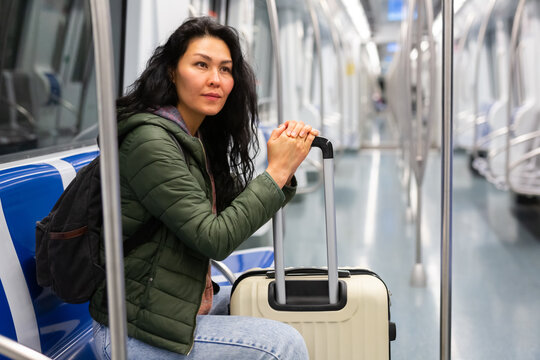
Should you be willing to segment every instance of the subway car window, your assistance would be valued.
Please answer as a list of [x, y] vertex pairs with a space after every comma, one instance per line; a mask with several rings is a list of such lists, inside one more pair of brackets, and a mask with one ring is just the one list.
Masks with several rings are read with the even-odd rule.
[[319, 116], [315, 108], [308, 97], [311, 85], [310, 78], [310, 73], [314, 48], [313, 43], [313, 31], [308, 9], [305, 2], [292, 2], [284, 0], [277, 1], [278, 16], [280, 20], [281, 53], [283, 60], [283, 65], [284, 119], [298, 119], [315, 126]]
[[234, 27], [239, 31], [241, 42], [248, 59], [254, 70], [257, 80], [257, 89], [259, 105], [259, 117], [262, 124], [275, 125], [277, 122], [277, 105], [274, 56], [272, 45], [269, 16], [266, 1], [262, 0], [248, 1], [237, 0], [228, 2], [227, 24]]
[[248, 59], [255, 72], [257, 80], [257, 88], [259, 107], [259, 117], [262, 124], [275, 125], [277, 122], [277, 102], [275, 73], [274, 52], [272, 46], [272, 42], [269, 16], [267, 5], [265, 0], [248, 1], [237, 0], [229, 2], [227, 19], [227, 24], [234, 27], [239, 31], [242, 44]]
[[[0, 31], [2, 49], [0, 55], [0, 163], [19, 158], [31, 156], [27, 154], [48, 153], [63, 149], [95, 143], [98, 132], [95, 70], [89, 1], [85, 0], [54, 0], [46, 1], [28, 0], [22, 1], [2, 1]], [[114, 17], [121, 14], [117, 4], [112, 6]], [[114, 21], [115, 33], [119, 33], [120, 21]], [[119, 43], [116, 35], [115, 43]]]
[[255, 9], [254, 14], [253, 42], [251, 51], [252, 57], [252, 63], [256, 73], [258, 83], [257, 85], [259, 101], [259, 109], [261, 122], [264, 123], [270, 122], [274, 124], [277, 122], [277, 115], [276, 94], [274, 53], [272, 47], [269, 18], [266, 2], [261, 0], [254, 2]]

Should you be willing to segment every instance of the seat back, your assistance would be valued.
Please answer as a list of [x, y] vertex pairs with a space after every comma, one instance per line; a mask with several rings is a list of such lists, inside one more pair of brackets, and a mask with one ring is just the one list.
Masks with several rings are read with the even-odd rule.
[[81, 359], [95, 359], [91, 346], [92, 336], [91, 326], [92, 322], [88, 312], [88, 303], [75, 305], [63, 303], [47, 289], [42, 288], [36, 284], [35, 251], [35, 223], [47, 215], [65, 188], [73, 178], [78, 170], [98, 155], [97, 147], [90, 147], [42, 158], [36, 161], [30, 160], [23, 164], [7, 167], [0, 171], [0, 250], [0, 299], [0, 334], [4, 335], [51, 357], [55, 357], [61, 354], [63, 358], [74, 357]]

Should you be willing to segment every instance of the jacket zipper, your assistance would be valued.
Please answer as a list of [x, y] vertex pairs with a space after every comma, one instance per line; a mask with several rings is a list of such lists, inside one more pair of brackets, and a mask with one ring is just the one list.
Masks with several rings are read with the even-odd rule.
[[209, 162], [208, 164], [206, 152], [203, 144], [200, 138], [197, 137], [203, 151], [205, 166], [208, 175], [211, 183], [212, 199], [212, 208], [213, 214], [217, 214], [216, 203], [216, 193], [215, 184], [213, 176], [209, 167]]

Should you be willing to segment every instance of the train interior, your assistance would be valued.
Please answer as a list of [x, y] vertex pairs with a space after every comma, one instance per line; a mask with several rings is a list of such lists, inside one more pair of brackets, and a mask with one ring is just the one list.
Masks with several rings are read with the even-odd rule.
[[[158, 0], [109, 1], [117, 94], [125, 93], [144, 67], [152, 51], [187, 17], [209, 15], [239, 31], [244, 51], [257, 75], [260, 151], [255, 158], [258, 173], [266, 169], [266, 140], [280, 117], [309, 123], [333, 143], [335, 154], [335, 192], [339, 266], [367, 268], [379, 274], [391, 293], [391, 321], [397, 324], [397, 339], [391, 342], [392, 359], [438, 359], [440, 349], [441, 297], [442, 170], [443, 164], [442, 104], [443, 40], [442, 0]], [[454, 5], [453, 51], [452, 208], [451, 337], [452, 356], [456, 359], [540, 359], [540, 165], [540, 71], [535, 61], [540, 55], [540, 2], [533, 0], [455, 0]], [[5, 0], [0, 2], [0, 265], [0, 335], [55, 359], [94, 359], [88, 304], [68, 305], [37, 285], [35, 271], [35, 223], [46, 215], [78, 170], [100, 153], [97, 144], [99, 110], [91, 0]], [[313, 150], [297, 172], [298, 194], [284, 210], [285, 266], [326, 266], [322, 157]], [[272, 226], [268, 222], [224, 262], [237, 276], [251, 267], [273, 267]], [[226, 285], [227, 279], [214, 267], [214, 280]], [[272, 29], [273, 10], [277, 16], [277, 33]]]

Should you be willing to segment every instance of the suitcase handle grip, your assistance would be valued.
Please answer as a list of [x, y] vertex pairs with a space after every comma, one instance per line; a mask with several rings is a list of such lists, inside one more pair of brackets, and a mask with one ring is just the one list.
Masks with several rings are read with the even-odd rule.
[[317, 136], [318, 137], [315, 137], [312, 143], [311, 147], [317, 147], [321, 149], [323, 157], [323, 159], [329, 159], [334, 157], [333, 154], [333, 147], [331, 142], [327, 139], [326, 138]]
[[[285, 268], [285, 275], [290, 276], [318, 275], [328, 275], [328, 270], [324, 268], [318, 268], [312, 267], [314, 268], [308, 267], [310, 268]], [[338, 278], [350, 278], [351, 274], [349, 270], [343, 269], [338, 269]], [[275, 279], [275, 270], [270, 270], [266, 272], [266, 277], [270, 279]]]

